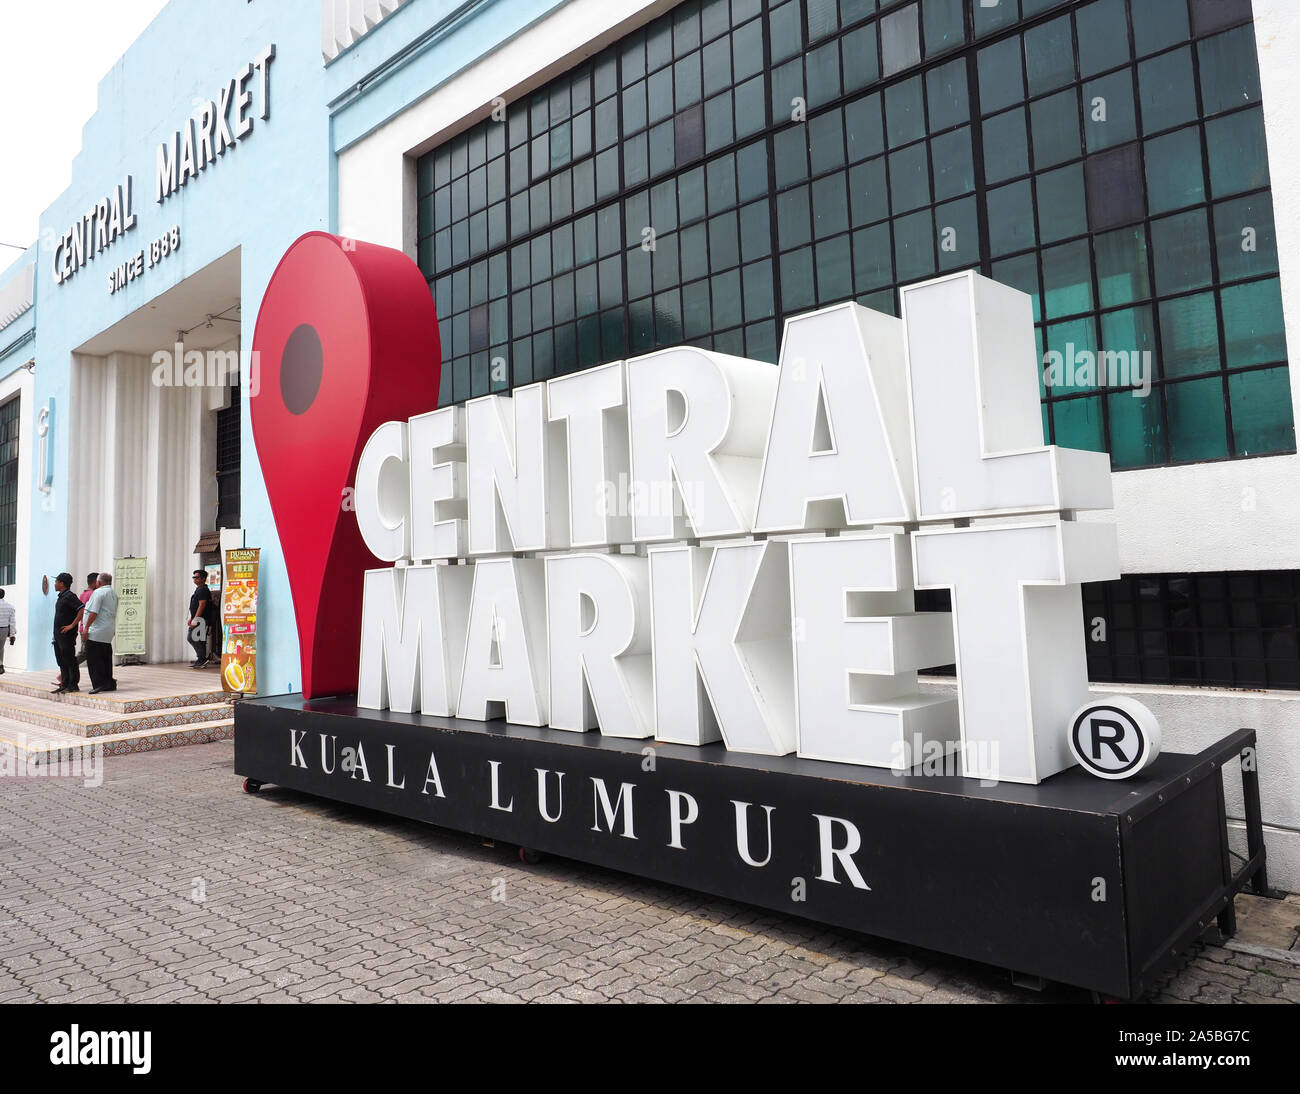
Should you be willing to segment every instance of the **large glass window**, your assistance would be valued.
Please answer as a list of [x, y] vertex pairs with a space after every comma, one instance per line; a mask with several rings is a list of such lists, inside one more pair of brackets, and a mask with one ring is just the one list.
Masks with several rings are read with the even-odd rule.
[[0, 406], [0, 585], [11, 585], [15, 583], [18, 503], [18, 473], [20, 442], [20, 397], [13, 397]]
[[1177, 0], [910, 0], [689, 0], [419, 160], [419, 261], [432, 286], [443, 330], [443, 402], [453, 402], [680, 342], [775, 361], [785, 317], [847, 299], [896, 315], [900, 284], [973, 267], [1032, 295], [1040, 352], [1063, 365], [1042, 383], [1044, 434], [1053, 443], [1109, 451], [1116, 469], [1295, 451], [1257, 60], [1249, 4]]

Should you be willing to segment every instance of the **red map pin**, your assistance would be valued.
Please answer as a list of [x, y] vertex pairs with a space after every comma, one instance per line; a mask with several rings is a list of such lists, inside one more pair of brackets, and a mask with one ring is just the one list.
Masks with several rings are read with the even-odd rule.
[[344, 506], [347, 488], [354, 483], [360, 454], [371, 433], [385, 421], [402, 419], [437, 408], [441, 359], [437, 318], [429, 286], [416, 265], [400, 251], [312, 231], [291, 244], [271, 277], [259, 310], [253, 344], [260, 382], [249, 401], [253, 435], [292, 589], [301, 655], [302, 692], [308, 698], [352, 692], [357, 688], [364, 570], [380, 564], [364, 545], [352, 506]]

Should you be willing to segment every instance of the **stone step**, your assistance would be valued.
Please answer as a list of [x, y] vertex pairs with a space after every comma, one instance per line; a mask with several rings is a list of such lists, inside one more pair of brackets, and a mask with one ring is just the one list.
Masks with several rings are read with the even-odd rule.
[[39, 729], [32, 734], [11, 722], [0, 722], [0, 750], [11, 750], [15, 760], [16, 774], [21, 774], [30, 763], [52, 765], [58, 763], [61, 754], [66, 758], [75, 751], [87, 748], [101, 748], [105, 757], [232, 739], [233, 735], [233, 719], [226, 719], [168, 727], [161, 727], [89, 738]]
[[181, 707], [216, 704], [230, 701], [230, 695], [221, 689], [219, 677], [208, 670], [196, 670], [193, 687], [168, 696], [134, 694], [123, 688], [120, 681], [118, 691], [89, 695], [86, 673], [82, 673], [83, 685], [81, 692], [53, 694], [51, 690], [57, 671], [51, 669], [47, 686], [30, 682], [35, 673], [27, 673], [24, 680], [11, 680], [0, 674], [0, 694], [18, 695], [76, 707], [122, 714], [131, 714]]
[[131, 713], [91, 708], [75, 704], [50, 701], [59, 697], [37, 697], [11, 692], [0, 696], [0, 718], [83, 737], [96, 737], [120, 733], [220, 720], [231, 716], [232, 708], [230, 701], [193, 705], [181, 705]]

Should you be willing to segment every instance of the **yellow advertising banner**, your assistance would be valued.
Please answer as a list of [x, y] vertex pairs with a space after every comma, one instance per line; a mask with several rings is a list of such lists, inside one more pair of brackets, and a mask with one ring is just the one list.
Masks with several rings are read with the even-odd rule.
[[225, 554], [224, 579], [222, 590], [222, 613], [225, 635], [221, 658], [221, 670], [223, 691], [248, 695], [256, 694], [256, 655], [258, 580], [260, 548], [227, 550]]
[[147, 559], [142, 557], [129, 557], [114, 559], [114, 583], [118, 598], [118, 605], [114, 643], [115, 653], [119, 656], [143, 656], [146, 652], [146, 581]]

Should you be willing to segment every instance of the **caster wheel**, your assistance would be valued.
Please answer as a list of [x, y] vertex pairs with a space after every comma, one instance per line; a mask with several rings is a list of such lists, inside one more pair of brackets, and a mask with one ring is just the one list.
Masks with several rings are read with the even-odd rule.
[[243, 788], [246, 793], [253, 794], [257, 793], [261, 788], [263, 784], [260, 782], [251, 778], [246, 778], [243, 784]]
[[535, 865], [541, 863], [543, 856], [541, 853], [529, 848], [523, 847], [518, 848], [518, 855], [521, 862], [528, 865]]

